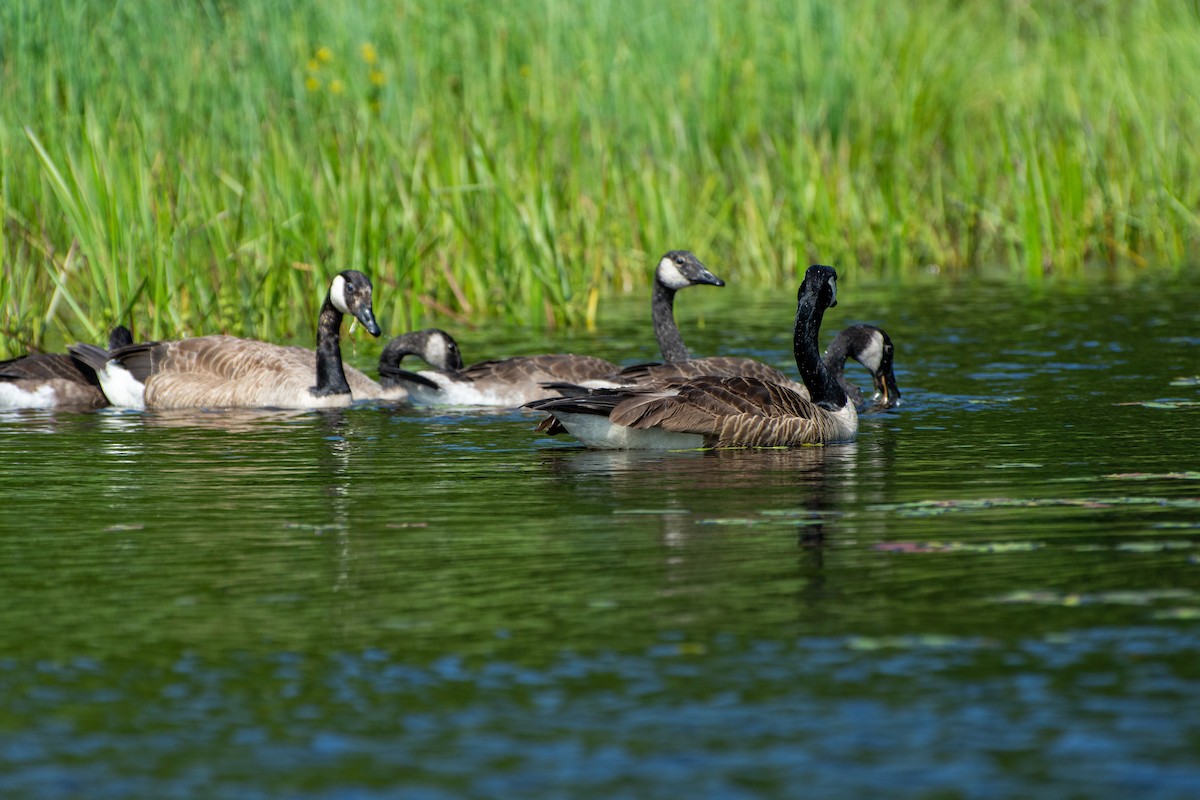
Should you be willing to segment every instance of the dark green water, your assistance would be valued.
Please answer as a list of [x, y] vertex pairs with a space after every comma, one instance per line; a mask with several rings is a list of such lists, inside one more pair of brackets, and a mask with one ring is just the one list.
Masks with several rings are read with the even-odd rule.
[[[902, 409], [864, 418], [856, 445], [783, 451], [593, 453], [530, 433], [535, 416], [359, 408], [324, 414], [6, 414], [0, 428], [0, 796], [25, 798], [964, 797], [1198, 798], [1200, 790], [1200, 294], [1197, 286], [1123, 286], [1037, 293], [982, 287], [934, 287], [860, 296], [847, 284], [824, 334], [858, 319], [884, 323], [896, 342]], [[785, 367], [793, 299], [691, 290], [679, 313], [694, 352], [751, 354]], [[616, 309], [604, 336], [571, 338], [570, 345], [629, 361], [647, 357], [642, 302]], [[468, 360], [497, 354], [481, 331], [461, 335]], [[502, 341], [513, 352], [560, 348], [509, 333]]]

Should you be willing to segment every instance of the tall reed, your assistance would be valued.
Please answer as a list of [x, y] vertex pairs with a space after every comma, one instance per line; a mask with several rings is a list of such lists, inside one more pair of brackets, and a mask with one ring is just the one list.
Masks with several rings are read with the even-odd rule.
[[784, 0], [561, 3], [554, 0], [370, 0], [349, 4], [275, 0], [91, 3], [80, 0], [14, 0], [0, 5], [0, 355], [63, 339], [103, 339], [105, 327], [122, 320], [149, 337], [220, 331], [278, 338], [312, 336], [314, 306], [330, 273], [353, 265], [375, 277], [380, 317], [396, 332], [434, 316], [540, 326], [590, 322], [603, 296], [643, 287], [656, 256], [668, 248], [691, 247], [721, 275], [768, 286], [789, 283], [810, 260], [833, 263], [856, 280], [910, 281], [920, 274], [998, 272], [1019, 280], [1082, 276], [1088, 264], [1171, 273], [1195, 258], [1200, 223], [1200, 15], [1186, 0], [1069, 4], [935, 0], [915, 6], [883, 0]]

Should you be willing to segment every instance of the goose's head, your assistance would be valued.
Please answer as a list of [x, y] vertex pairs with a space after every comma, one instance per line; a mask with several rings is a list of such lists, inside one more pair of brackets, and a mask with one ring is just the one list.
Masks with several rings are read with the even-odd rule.
[[336, 309], [344, 314], [350, 315], [357, 319], [372, 336], [379, 336], [382, 332], [373, 315], [372, 296], [373, 288], [370, 279], [362, 272], [355, 270], [345, 270], [334, 277], [329, 292], [329, 300]]
[[403, 358], [409, 355], [417, 355], [436, 370], [462, 370], [463, 362], [458, 345], [451, 335], [440, 329], [429, 328], [403, 334], [392, 339], [383, 350], [380, 359], [380, 370], [398, 368]]
[[875, 389], [875, 402], [878, 407], [886, 409], [895, 408], [901, 404], [901, 396], [894, 373], [894, 346], [888, 334], [880, 328], [870, 325], [855, 325], [847, 328], [837, 335], [847, 337], [846, 353], [859, 362], [871, 373]]
[[803, 303], [806, 297], [810, 297], [817, 307], [823, 309], [831, 308], [837, 305], [837, 292], [836, 288], [837, 274], [833, 267], [822, 265], [812, 265], [808, 269], [798, 291], [798, 303]]
[[671, 290], [677, 290], [694, 285], [705, 284], [721, 287], [725, 285], [724, 281], [717, 277], [704, 266], [695, 255], [688, 251], [672, 250], [663, 256], [657, 266], [655, 276], [656, 281]]
[[461, 370], [464, 364], [458, 345], [451, 335], [440, 329], [432, 328], [417, 333], [423, 334], [419, 354], [429, 365], [441, 370]]

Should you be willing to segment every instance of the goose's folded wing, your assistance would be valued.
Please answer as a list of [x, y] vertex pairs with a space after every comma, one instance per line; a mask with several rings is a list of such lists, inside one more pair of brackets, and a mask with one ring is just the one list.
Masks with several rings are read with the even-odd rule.
[[768, 383], [774, 383], [788, 388], [804, 397], [808, 397], [807, 389], [800, 383], [793, 380], [777, 369], [754, 359], [729, 356], [717, 356], [660, 364], [644, 364], [627, 367], [613, 376], [619, 383], [660, 388], [685, 380], [708, 376], [729, 377], [745, 377]]
[[94, 371], [67, 354], [33, 354], [0, 362], [0, 378], [15, 380], [29, 379], [38, 380], [58, 380], [91, 385], [98, 385]]
[[315, 374], [316, 352], [299, 347], [278, 345], [261, 341], [227, 336], [214, 335], [121, 348], [113, 353], [113, 357], [118, 360], [137, 377], [175, 373], [194, 375], [207, 375], [231, 381], [236, 381], [259, 375], [279, 375], [303, 369], [310, 382]]
[[597, 357], [568, 354], [544, 354], [483, 361], [467, 366], [457, 374], [470, 382], [536, 386], [549, 382], [577, 383], [610, 374], [616, 371], [616, 365]]
[[234, 407], [289, 408], [308, 407], [306, 400], [315, 382], [313, 374], [304, 375], [282, 372], [264, 372], [243, 375], [238, 381], [231, 381], [218, 375], [202, 372], [167, 372], [157, 374], [146, 386], [145, 401], [148, 406], [162, 409], [208, 407], [215, 408]]
[[225, 336], [205, 336], [182, 340], [136, 345], [115, 350], [112, 357], [146, 384], [146, 403], [161, 408], [206, 406], [211, 407], [256, 406], [292, 407], [308, 395], [308, 391], [315, 383], [316, 353], [305, 349]]
[[667, 390], [632, 394], [617, 405], [608, 416], [613, 423], [635, 428], [659, 428], [674, 432], [700, 434], [721, 445], [739, 444], [784, 445], [814, 440], [823, 411], [788, 387], [751, 378], [697, 378]]

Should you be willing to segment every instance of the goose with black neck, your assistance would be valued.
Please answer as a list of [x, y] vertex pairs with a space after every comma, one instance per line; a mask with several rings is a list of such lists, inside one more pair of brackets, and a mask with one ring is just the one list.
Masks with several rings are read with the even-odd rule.
[[808, 269], [798, 291], [796, 316], [793, 328], [793, 350], [797, 367], [810, 396], [806, 398], [788, 386], [751, 377], [698, 377], [651, 389], [597, 389], [585, 395], [535, 401], [526, 406], [551, 414], [536, 429], [550, 434], [568, 432], [589, 447], [608, 449], [681, 449], [701, 447], [769, 447], [850, 442], [856, 437], [858, 417], [854, 404], [823, 360], [817, 339], [825, 310], [836, 305], [836, 271], [830, 266], [814, 265]]

